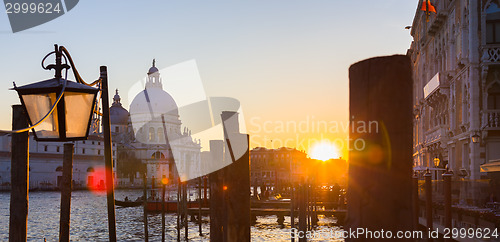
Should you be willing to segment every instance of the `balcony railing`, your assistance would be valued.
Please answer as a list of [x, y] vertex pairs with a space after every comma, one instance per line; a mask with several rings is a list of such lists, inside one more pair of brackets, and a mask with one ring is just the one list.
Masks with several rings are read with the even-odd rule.
[[483, 52], [482, 54], [481, 61], [484, 63], [491, 63], [500, 62], [500, 45], [496, 44], [495, 45], [489, 44], [482, 47]]
[[482, 123], [482, 127], [489, 128], [500, 128], [500, 110], [486, 110], [484, 111], [483, 112]]
[[438, 126], [430, 130], [425, 133], [425, 143], [430, 144], [428, 143], [433, 143], [439, 141], [443, 141], [443, 140], [448, 138], [447, 131], [448, 133], [448, 127], [446, 126]]

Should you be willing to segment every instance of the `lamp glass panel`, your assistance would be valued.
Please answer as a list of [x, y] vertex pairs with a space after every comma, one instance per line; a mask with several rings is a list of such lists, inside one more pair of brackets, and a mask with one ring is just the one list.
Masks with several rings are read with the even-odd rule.
[[90, 117], [95, 96], [95, 94], [82, 93], [72, 92], [65, 92], [64, 97], [65, 101], [66, 121], [66, 137], [70, 138], [81, 137], [86, 137], [89, 125]]
[[[40, 120], [48, 113], [55, 102], [57, 98], [56, 93], [48, 93], [46, 94], [32, 94], [22, 95], [23, 101], [25, 105], [30, 119], [33, 125]], [[59, 138], [59, 127], [58, 122], [57, 109], [55, 109], [42, 123], [35, 128], [35, 131], [38, 138]]]

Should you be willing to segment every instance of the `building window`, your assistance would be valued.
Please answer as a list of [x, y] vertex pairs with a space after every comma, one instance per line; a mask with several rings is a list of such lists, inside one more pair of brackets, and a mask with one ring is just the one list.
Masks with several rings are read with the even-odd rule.
[[160, 142], [164, 142], [164, 132], [163, 128], [159, 127], [161, 128], [158, 128], [157, 135], [159, 143]]
[[500, 43], [500, 9], [497, 4], [493, 3], [491, 3], [486, 10], [487, 15], [486, 18], [486, 43], [489, 44]]
[[487, 106], [488, 104], [488, 109], [500, 109], [500, 86], [498, 83], [494, 83], [488, 90], [488, 100]]
[[160, 159], [165, 159], [165, 158], [164, 154], [159, 151], [158, 151], [154, 153], [153, 153], [151, 157], [151, 159], [159, 160]]
[[58, 146], [57, 145], [56, 152], [60, 152], [60, 147]]
[[85, 148], [82, 148], [82, 154], [85, 154]]
[[98, 149], [98, 155], [102, 154], [101, 153], [101, 150]]
[[44, 146], [44, 151], [46, 152], [48, 149], [47, 145]]
[[149, 141], [154, 141], [155, 139], [155, 133], [154, 128], [150, 127], [149, 130]]
[[118, 133], [119, 131], [119, 127], [115, 127], [115, 132]]

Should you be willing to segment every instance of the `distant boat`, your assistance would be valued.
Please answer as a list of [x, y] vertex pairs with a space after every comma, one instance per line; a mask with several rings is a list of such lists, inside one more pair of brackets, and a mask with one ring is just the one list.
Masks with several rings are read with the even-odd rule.
[[134, 207], [141, 206], [143, 203], [143, 201], [124, 201], [116, 200], [115, 198], [115, 204], [116, 206], [125, 207]]

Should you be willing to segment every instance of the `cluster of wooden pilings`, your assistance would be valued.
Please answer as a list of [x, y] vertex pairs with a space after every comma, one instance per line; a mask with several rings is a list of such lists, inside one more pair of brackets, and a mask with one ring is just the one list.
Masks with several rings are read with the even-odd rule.
[[[451, 184], [451, 180], [453, 173], [447, 170], [446, 172], [442, 174], [443, 179], [444, 193], [444, 224], [443, 224], [445, 228], [452, 228], [452, 203]], [[425, 216], [426, 220], [425, 227], [430, 231], [434, 230], [433, 219], [433, 210], [432, 187], [432, 176], [431, 171], [427, 170], [424, 175], [424, 179], [425, 183], [424, 185], [425, 195]], [[419, 188], [418, 183], [418, 174], [415, 172], [412, 179], [412, 187], [413, 195], [412, 193], [413, 219], [413, 224], [414, 228], [420, 227], [419, 217], [419, 213], [420, 201], [418, 193]]]

